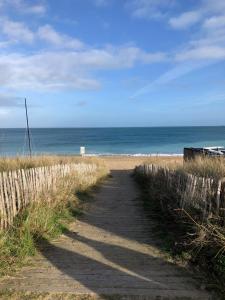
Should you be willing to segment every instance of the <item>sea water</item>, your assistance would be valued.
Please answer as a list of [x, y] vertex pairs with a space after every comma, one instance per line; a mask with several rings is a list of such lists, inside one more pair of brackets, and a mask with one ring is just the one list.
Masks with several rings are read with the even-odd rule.
[[[37, 154], [78, 154], [81, 146], [86, 147], [86, 153], [91, 155], [111, 155], [115, 154], [128, 155], [151, 155], [156, 154], [161, 155], [182, 154], [184, 147], [222, 146], [225, 146], [225, 126], [213, 127], [154, 127], [142, 128], [138, 127], [132, 128], [40, 128], [31, 128], [31, 137], [32, 151]], [[26, 129], [0, 129], [0, 156], [23, 155], [28, 153], [28, 142]]]

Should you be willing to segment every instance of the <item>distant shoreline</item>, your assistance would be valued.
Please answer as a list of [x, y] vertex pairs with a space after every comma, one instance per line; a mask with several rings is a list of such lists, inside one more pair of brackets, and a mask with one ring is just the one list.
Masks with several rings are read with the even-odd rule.
[[[220, 127], [225, 127], [225, 123], [224, 125], [183, 125], [165, 126], [122, 126], [104, 127], [30, 127], [31, 130], [48, 129], [134, 129], [132, 128], [142, 129], [151, 128], [149, 129], [168, 128], [201, 128]], [[7, 129], [12, 130], [26, 130], [26, 127], [0, 127], [0, 130], [9, 130]]]
[[157, 153], [147, 154], [143, 153], [139, 153], [135, 154], [86, 154], [83, 156], [88, 157], [183, 157], [183, 154], [173, 153]]
[[[77, 153], [72, 154], [64, 153], [66, 154], [60, 153], [61, 154], [53, 153], [35, 153], [34, 152], [33, 157], [50, 156], [62, 156], [71, 157], [69, 156], [78, 157], [85, 157], [89, 158], [94, 157], [99, 158], [103, 157], [104, 158], [110, 157], [108, 158], [132, 158], [132, 157], [136, 158], [140, 157], [140, 158], [144, 157], [148, 158], [153, 157], [183, 157], [183, 154], [175, 153], [166, 153], [168, 154], [162, 153], [156, 153], [150, 154], [146, 153], [128, 154], [112, 154], [106, 154], [102, 153], [98, 154], [86, 154], [82, 156], [81, 155]], [[9, 158], [22, 157], [26, 157], [30, 156], [28, 154], [22, 155], [21, 154], [15, 155], [6, 155], [8, 154], [2, 155], [0, 153], [0, 158], [4, 158], [5, 157]]]

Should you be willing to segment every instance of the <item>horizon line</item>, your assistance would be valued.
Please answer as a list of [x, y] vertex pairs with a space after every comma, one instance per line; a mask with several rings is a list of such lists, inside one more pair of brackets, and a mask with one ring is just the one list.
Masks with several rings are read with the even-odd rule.
[[[114, 129], [139, 128], [175, 128], [198, 127], [225, 127], [225, 124], [221, 125], [182, 125], [164, 126], [108, 126], [104, 127], [100, 126], [88, 127], [50, 127], [30, 127], [30, 129], [111, 129], [116, 128]], [[0, 129], [26, 129], [26, 127], [0, 127]]]

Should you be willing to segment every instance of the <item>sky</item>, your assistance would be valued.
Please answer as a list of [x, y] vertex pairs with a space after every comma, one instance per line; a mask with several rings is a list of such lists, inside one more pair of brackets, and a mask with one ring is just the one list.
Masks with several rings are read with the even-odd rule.
[[142, 126], [186, 126], [225, 125], [225, 0], [62, 0], [0, 0], [0, 127], [25, 127], [25, 113], [22, 99], [27, 98], [31, 127], [119, 127]]

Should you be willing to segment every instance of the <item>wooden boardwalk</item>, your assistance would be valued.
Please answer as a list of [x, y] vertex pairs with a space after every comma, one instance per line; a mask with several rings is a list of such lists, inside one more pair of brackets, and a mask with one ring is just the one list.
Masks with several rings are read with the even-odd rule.
[[[201, 283], [190, 273], [183, 268], [168, 262], [157, 247], [157, 243], [153, 237], [154, 225], [146, 216], [141, 202], [138, 198], [138, 192], [128, 171], [113, 169], [111, 177], [103, 185], [83, 217], [71, 225], [71, 230], [52, 243], [46, 242], [46, 246], [35, 259], [33, 267], [26, 267], [12, 278], [1, 281], [0, 285], [1, 289], [8, 288], [18, 291], [47, 292], [51, 294], [62, 293], [80, 295], [88, 294], [94, 298], [108, 299], [108, 296], [116, 295], [114, 299], [211, 299], [207, 293], [199, 288]], [[61, 298], [66, 300], [66, 295]]]

